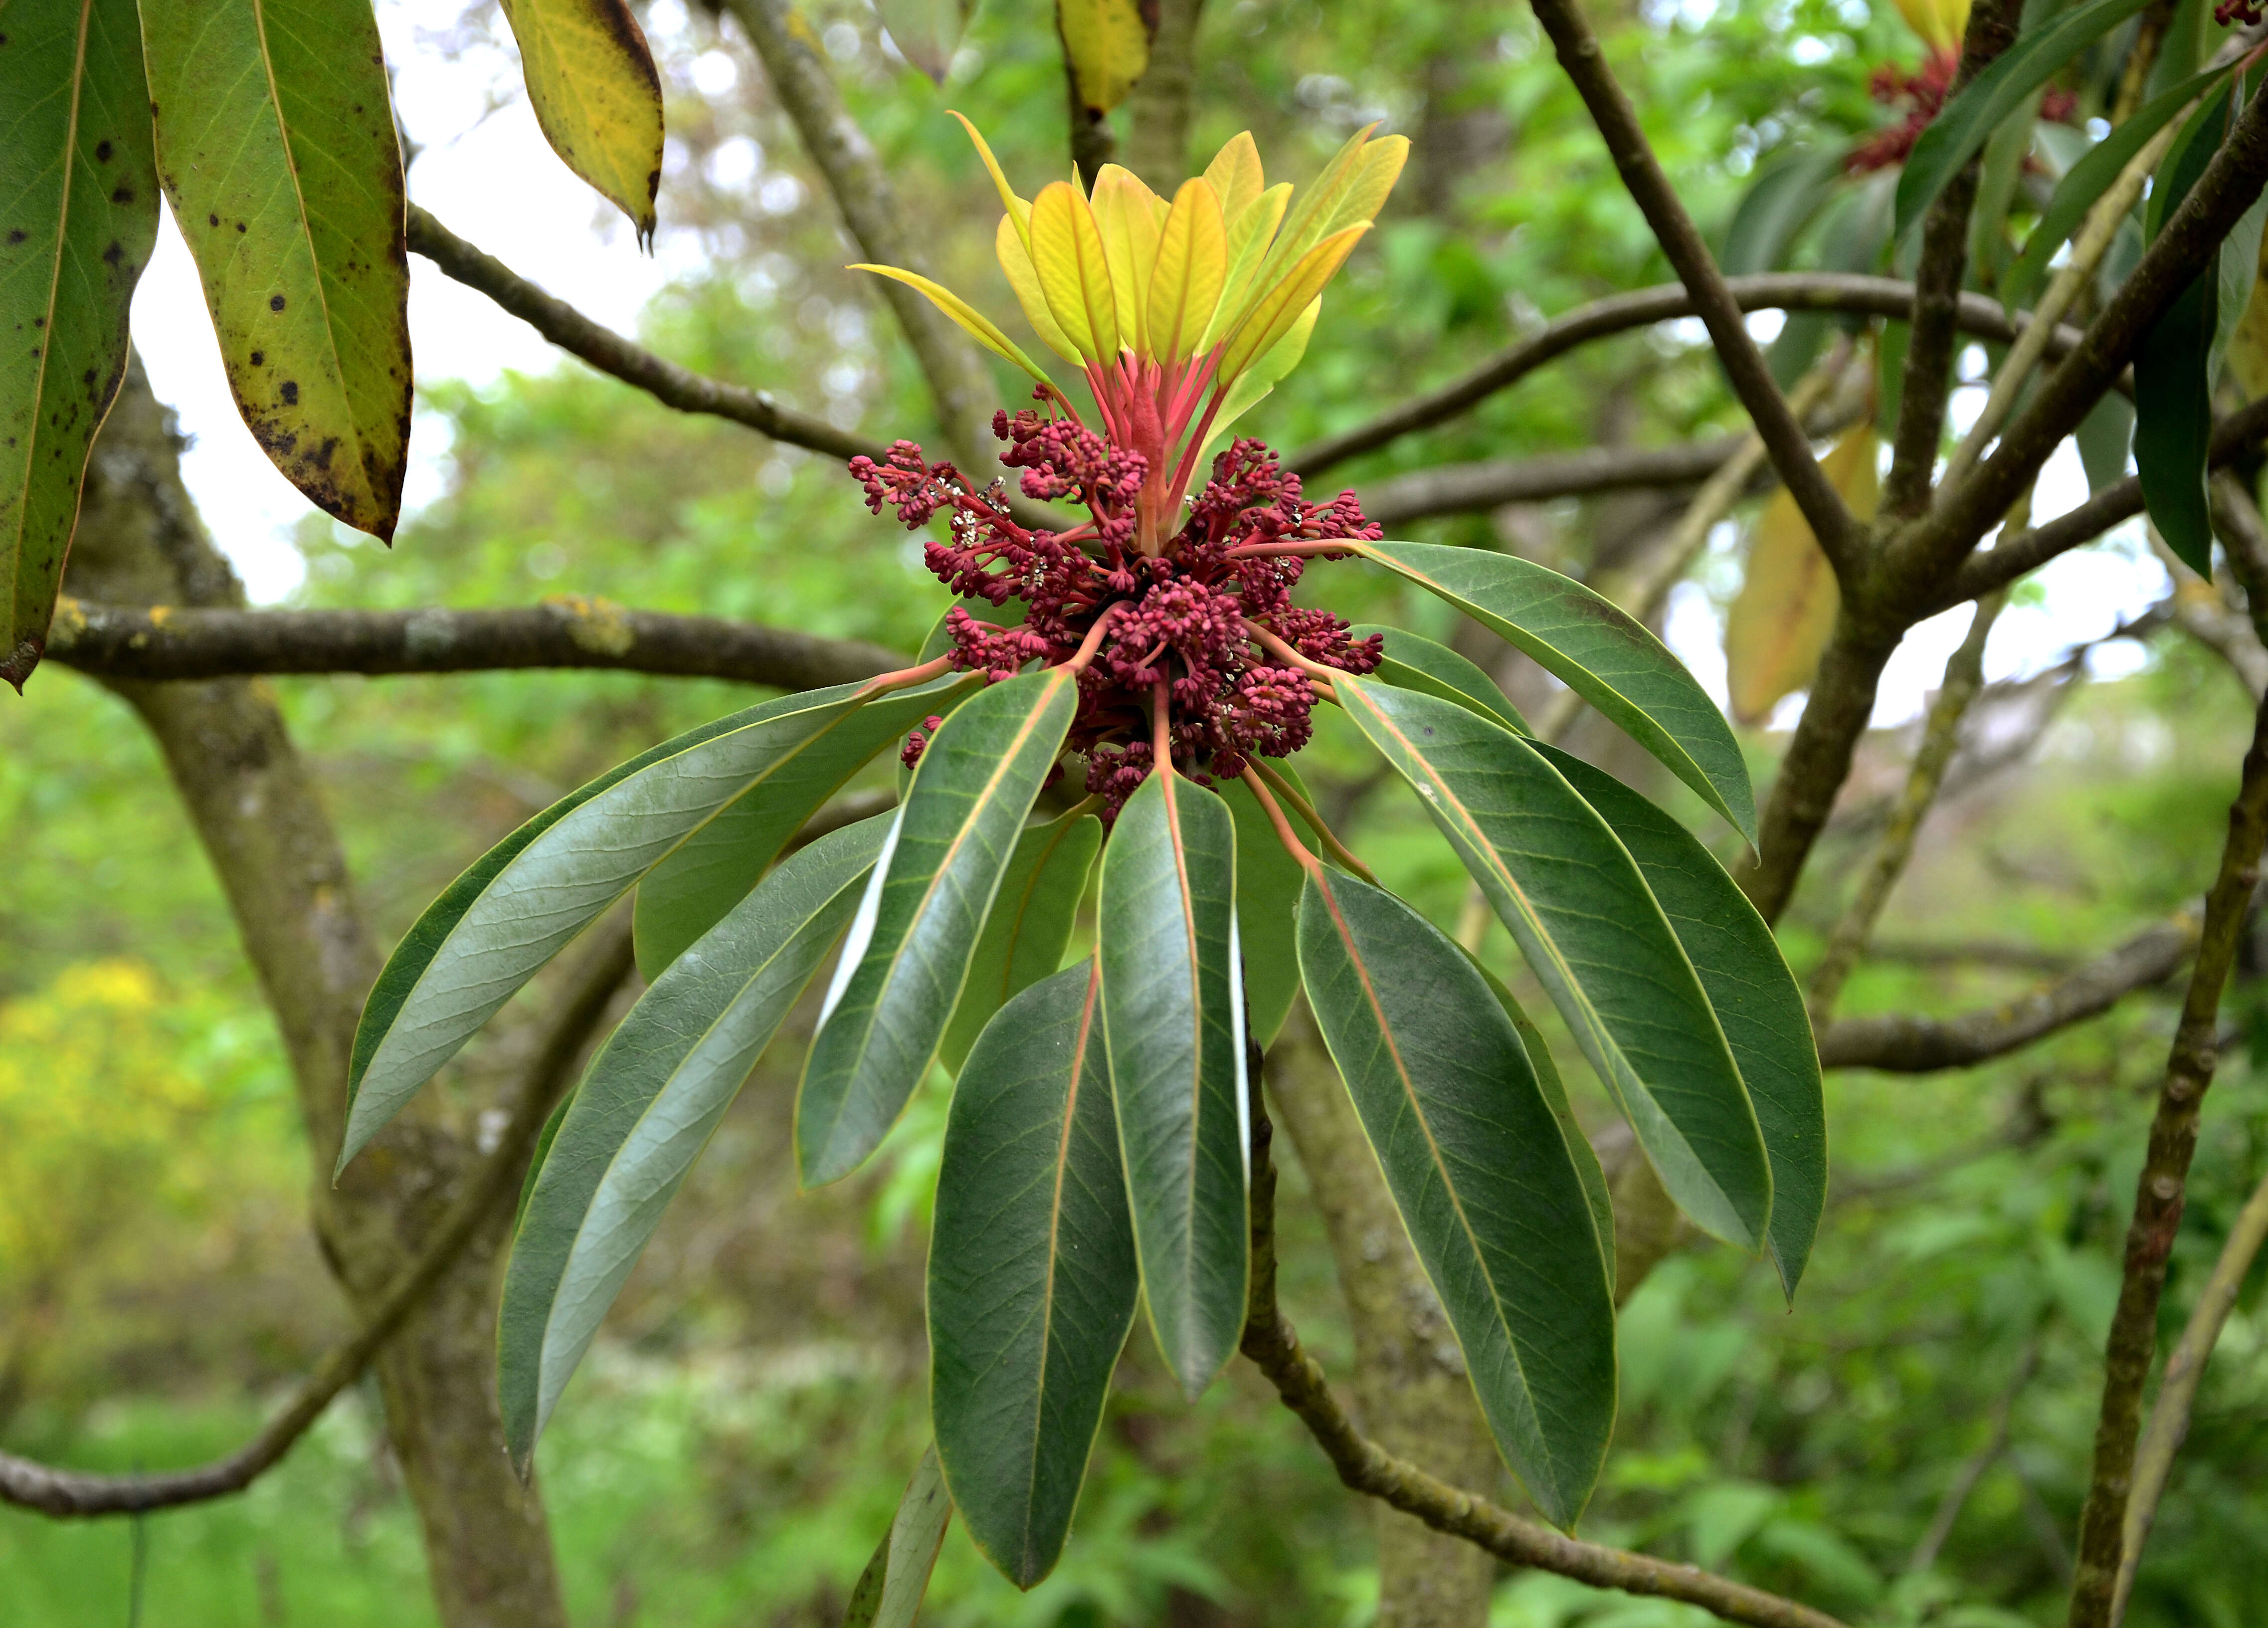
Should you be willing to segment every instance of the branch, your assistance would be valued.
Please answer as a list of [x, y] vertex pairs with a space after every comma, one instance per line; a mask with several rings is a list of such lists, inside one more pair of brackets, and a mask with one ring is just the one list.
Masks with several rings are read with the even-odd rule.
[[[853, 239], [867, 261], [926, 274], [931, 268], [908, 228], [908, 216], [891, 188], [873, 146], [850, 114], [817, 48], [817, 38], [796, 15], [791, 0], [723, 0], [750, 38], [780, 104], [795, 126], [833, 196]], [[959, 462], [982, 484], [995, 468], [989, 427], [995, 390], [987, 370], [958, 329], [919, 291], [892, 280], [874, 278], [905, 334], [930, 388], [946, 440]]]
[[2202, 1374], [2252, 1263], [2268, 1236], [2268, 1179], [2264, 1179], [2239, 1213], [2167, 1366], [2136, 1456], [2133, 1490], [2124, 1518], [2121, 1559], [2110, 1621], [2122, 1621], [2146, 1543], [2174, 1460], [2185, 1438]]
[[1843, 1020], [1825, 1028], [1817, 1039], [1822, 1068], [1871, 1068], [1889, 1072], [1920, 1073], [1969, 1066], [1997, 1057], [2101, 1013], [2131, 993], [2162, 983], [2197, 952], [2200, 930], [2196, 916], [2185, 914], [2140, 933], [2054, 982], [2002, 1005], [1946, 1019], [1889, 1015]]
[[[2043, 524], [2000, 541], [1992, 550], [1967, 558], [1921, 613], [1925, 617], [2007, 586], [2061, 554], [2090, 541], [2144, 511], [2139, 479], [2130, 476], [2107, 486], [2075, 508]], [[2209, 450], [2209, 464], [2217, 469], [2231, 463], [2268, 435], [2268, 398], [2235, 411], [2215, 424]]]
[[156, 681], [282, 674], [434, 674], [544, 667], [611, 669], [678, 676], [720, 678], [792, 690], [857, 681], [902, 664], [893, 652], [858, 641], [837, 641], [747, 622], [635, 610], [578, 594], [516, 608], [409, 611], [180, 609], [88, 604], [65, 598], [59, 606], [48, 653], [59, 661], [103, 679]]
[[[1303, 447], [1285, 460], [1286, 467], [1307, 476], [1406, 435], [1451, 419], [1581, 345], [1658, 323], [1694, 316], [1699, 306], [1683, 284], [1668, 284], [1605, 298], [1568, 312], [1462, 377], [1352, 429]], [[1915, 284], [1890, 277], [1832, 273], [1772, 273], [1725, 279], [1725, 286], [1740, 310], [1819, 311], [1904, 320], [1911, 314]], [[2012, 321], [1998, 301], [1980, 293], [1962, 294], [1955, 313], [1961, 331], [1993, 343], [2011, 343], [2030, 326], [2029, 313]], [[2078, 344], [2082, 330], [2059, 323], [2045, 343], [2046, 355], [2057, 359]]]
[[2080, 1521], [2078, 1563], [2068, 1620], [2071, 1628], [2108, 1628], [2124, 1547], [2123, 1532], [2134, 1466], [2141, 1396], [2154, 1352], [2157, 1317], [2169, 1256], [2183, 1210], [2185, 1180], [2195, 1148], [2200, 1108], [2217, 1064], [2219, 1006], [2257, 886], [2264, 843], [2268, 840], [2268, 704], [2263, 704], [2243, 766], [2219, 870], [2206, 897], [2201, 938], [2152, 1125], [2127, 1238], [2120, 1296], [2106, 1346], [2106, 1374], [2095, 1443], [2091, 1483]]
[[1161, 196], [1171, 197], [1188, 173], [1189, 134], [1195, 92], [1197, 38], [1204, 0], [1159, 0], [1146, 67], [1125, 101], [1128, 136], [1122, 156], [1124, 165]]
[[1240, 1349], [1274, 1385], [1285, 1405], [1307, 1426], [1346, 1485], [1513, 1564], [1550, 1572], [1597, 1587], [1685, 1602], [1751, 1628], [1846, 1628], [1839, 1620], [1808, 1607], [1694, 1567], [1565, 1536], [1440, 1480], [1385, 1451], [1357, 1429], [1277, 1302], [1274, 1215], [1276, 1174], [1270, 1155], [1273, 1132], [1254, 1072], [1250, 1080], [1251, 1261], [1247, 1319]]
[[0, 1501], [63, 1519], [133, 1514], [205, 1501], [240, 1492], [282, 1459], [340, 1392], [353, 1381], [457, 1259], [496, 1205], [517, 1191], [535, 1139], [572, 1078], [573, 1065], [634, 965], [627, 917], [603, 928], [573, 973], [524, 1078], [503, 1137], [445, 1214], [420, 1255], [380, 1293], [359, 1330], [328, 1352], [299, 1386], [290, 1401], [246, 1446], [226, 1457], [191, 1470], [152, 1475], [99, 1475], [61, 1470], [0, 1453]]
[[1391, 477], [1363, 490], [1365, 515], [1389, 527], [1432, 516], [1485, 510], [1510, 504], [1632, 489], [1688, 486], [1707, 480], [1737, 455], [1748, 437], [1732, 436], [1659, 448], [1588, 447], [1573, 452], [1449, 465]]
[[664, 404], [681, 411], [725, 417], [777, 440], [845, 460], [862, 453], [880, 457], [884, 448], [826, 422], [778, 405], [769, 393], [711, 379], [652, 354], [521, 277], [492, 257], [457, 236], [414, 203], [409, 210], [408, 246], [453, 278], [482, 293], [509, 313], [529, 323], [547, 340], [603, 372], [643, 390]]
[[1841, 580], [1853, 579], [1863, 566], [1864, 529], [1850, 513], [1815, 459], [1808, 438], [1773, 379], [1705, 243], [1660, 169], [1629, 101], [1604, 61], [1601, 46], [1574, 0], [1533, 0], [1534, 11], [1605, 141], [1621, 176], [1671, 265], [1690, 293], [1725, 370], [1781, 477]]

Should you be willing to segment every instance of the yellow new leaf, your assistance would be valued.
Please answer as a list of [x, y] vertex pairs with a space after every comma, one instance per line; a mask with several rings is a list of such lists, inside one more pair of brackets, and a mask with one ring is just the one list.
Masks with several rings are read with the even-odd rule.
[[1410, 149], [1409, 138], [1395, 135], [1366, 145], [1322, 229], [1325, 235], [1359, 222], [1373, 222], [1405, 166]]
[[531, 104], [545, 137], [569, 167], [631, 217], [642, 241], [651, 240], [656, 224], [655, 201], [663, 152], [664, 122], [661, 87], [645, 37], [623, 0], [504, 0], [504, 10], [519, 44]]
[[1211, 185], [1219, 200], [1225, 219], [1236, 219], [1265, 189], [1264, 173], [1255, 140], [1248, 130], [1241, 132], [1225, 144], [1204, 172], [1204, 179]]
[[1149, 188], [1130, 171], [1114, 164], [1105, 164], [1095, 176], [1091, 201], [1110, 270], [1117, 325], [1123, 339], [1138, 352], [1146, 352], [1146, 297], [1158, 255], [1160, 225], [1160, 201]]
[[1197, 341], [1211, 324], [1223, 289], [1227, 262], [1227, 246], [1220, 202], [1214, 187], [1200, 178], [1185, 182], [1176, 195], [1161, 232], [1155, 266], [1147, 291], [1145, 327], [1152, 354], [1164, 362], [1182, 361], [1197, 350]]
[[[1271, 274], [1296, 262], [1334, 229], [1330, 220], [1362, 170], [1369, 138], [1377, 125], [1373, 123], [1354, 132], [1335, 154], [1312, 185], [1300, 191], [1264, 260], [1256, 286], [1264, 290], [1272, 280]], [[1406, 151], [1405, 138], [1400, 144]]]
[[1057, 0], [1057, 17], [1075, 92], [1081, 105], [1094, 117], [1105, 114], [1120, 103], [1145, 70], [1151, 35], [1135, 0]]
[[1963, 38], [1970, 9], [1969, 0], [1896, 0], [1897, 9], [1912, 31], [1935, 51], [1957, 50]]
[[1270, 242], [1287, 210], [1293, 188], [1287, 182], [1270, 188], [1247, 204], [1241, 214], [1225, 212], [1228, 262], [1221, 297], [1211, 324], [1198, 343], [1199, 350], [1209, 350], [1234, 324], [1248, 304], [1248, 296]]
[[[1744, 583], [1728, 614], [1726, 637], [1729, 690], [1734, 717], [1744, 725], [1761, 722], [1782, 698], [1809, 685], [1839, 609], [1839, 590], [1830, 566], [1792, 497], [1783, 487], [1768, 503], [1754, 530]], [[1864, 424], [1848, 432], [1822, 460], [1822, 468], [1856, 518], [1872, 519], [1879, 495], [1874, 429]]]
[[853, 263], [849, 269], [870, 272], [907, 284], [923, 293], [982, 344], [1042, 383], [1051, 382], [1037, 364], [989, 320], [958, 296], [927, 277], [898, 269], [871, 263]]
[[1289, 333], [1302, 312], [1336, 273], [1359, 239], [1370, 229], [1366, 222], [1345, 228], [1316, 244], [1284, 277], [1258, 295], [1249, 313], [1226, 340], [1216, 377], [1221, 385], [1233, 381], [1253, 361], [1267, 353]]
[[972, 122], [956, 111], [949, 110], [950, 114], [962, 125], [995, 184], [1003, 204], [1028, 258], [1030, 241], [1029, 220], [1031, 207], [1029, 203], [1015, 193], [989, 144]]
[[1028, 247], [1011, 216], [1004, 214], [996, 229], [996, 250], [1001, 268], [1030, 325], [1049, 349], [1076, 367], [1085, 360], [1048, 307]]
[[1205, 453], [1209, 455], [1237, 420], [1268, 394], [1302, 359], [1321, 311], [1320, 295], [1303, 309], [1282, 338], [1237, 379], [1213, 417]]
[[1086, 197], [1071, 183], [1058, 181], [1043, 189], [1034, 203], [1031, 222], [1033, 259], [1045, 301], [1071, 343], [1090, 361], [1105, 365], [1116, 359], [1121, 345], [1113, 288], [1102, 239]]

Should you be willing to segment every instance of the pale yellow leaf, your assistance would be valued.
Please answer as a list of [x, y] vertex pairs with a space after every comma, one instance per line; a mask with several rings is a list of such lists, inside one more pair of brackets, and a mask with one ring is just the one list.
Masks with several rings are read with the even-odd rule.
[[1366, 222], [1345, 228], [1317, 243], [1284, 277], [1258, 295], [1248, 314], [1226, 342], [1216, 377], [1219, 383], [1227, 384], [1285, 337], [1308, 304], [1316, 298], [1351, 251], [1356, 241], [1370, 229]]
[[568, 166], [632, 218], [642, 241], [651, 239], [656, 225], [655, 201], [663, 151], [664, 122], [660, 84], [645, 38], [624, 0], [504, 0], [503, 8], [519, 47], [529, 99], [545, 137]]
[[1118, 105], [1146, 70], [1150, 35], [1136, 0], [1057, 0], [1057, 16], [1066, 59], [1079, 102], [1093, 115], [1101, 116]]
[[1147, 353], [1145, 306], [1159, 250], [1160, 218], [1151, 207], [1159, 202], [1149, 188], [1130, 172], [1115, 164], [1105, 164], [1096, 174], [1090, 200], [1110, 269], [1117, 326], [1123, 339], [1139, 353]]
[[1197, 346], [1200, 352], [1211, 350], [1226, 335], [1248, 306], [1254, 282], [1274, 235], [1286, 211], [1293, 190], [1290, 183], [1278, 183], [1252, 200], [1239, 215], [1225, 215], [1228, 263], [1221, 296], [1212, 321]]
[[1176, 195], [1161, 233], [1155, 268], [1148, 288], [1145, 322], [1152, 354], [1166, 363], [1183, 360], [1197, 350], [1197, 342], [1211, 324], [1224, 285], [1227, 258], [1226, 241], [1219, 196], [1211, 184], [1198, 178], [1184, 183]]
[[[1744, 725], [1762, 722], [1782, 698], [1808, 686], [1836, 622], [1840, 592], [1830, 564], [1793, 498], [1783, 487], [1767, 504], [1752, 535], [1745, 578], [1728, 614], [1726, 636], [1728, 688], [1734, 718]], [[1851, 430], [1822, 460], [1822, 468], [1856, 518], [1871, 519], [1879, 497], [1874, 431], [1867, 424]]]
[[1212, 186], [1220, 201], [1224, 218], [1233, 219], [1259, 197], [1265, 188], [1264, 173], [1256, 142], [1248, 130], [1240, 133], [1225, 144], [1204, 172], [1204, 178]]
[[1085, 360], [1054, 317], [1046, 302], [1032, 258], [1011, 217], [1004, 215], [996, 230], [996, 250], [1000, 265], [1030, 325], [1051, 350], [1077, 367]]
[[1106, 365], [1116, 358], [1121, 344], [1113, 287], [1101, 234], [1086, 197], [1071, 183], [1058, 181], [1043, 189], [1035, 200], [1031, 222], [1033, 261], [1047, 305], [1071, 343], [1087, 360]]
[[979, 343], [1043, 384], [1051, 382], [1036, 363], [980, 312], [950, 291], [921, 275], [890, 267], [867, 263], [854, 263], [849, 269], [869, 272], [907, 284], [920, 291]]
[[1319, 315], [1322, 302], [1319, 295], [1302, 311], [1282, 338], [1252, 366], [1236, 379], [1213, 419], [1208, 435], [1206, 452], [1209, 455], [1237, 420], [1268, 394], [1302, 359]]
[[1019, 238], [1028, 254], [1030, 239], [1029, 221], [1031, 205], [1013, 190], [988, 143], [972, 122], [956, 111], [948, 111], [961, 123], [971, 140], [993, 181]]

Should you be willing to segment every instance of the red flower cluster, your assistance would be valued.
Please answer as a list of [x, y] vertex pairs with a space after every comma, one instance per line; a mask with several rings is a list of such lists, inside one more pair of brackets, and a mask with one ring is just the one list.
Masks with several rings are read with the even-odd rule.
[[[1879, 65], [1869, 78], [1869, 92], [1876, 101], [1893, 107], [1904, 104], [1904, 118], [1854, 145], [1843, 162], [1846, 173], [1866, 173], [1904, 164], [1923, 133], [1942, 109], [1960, 63], [1957, 50], [1929, 52], [1918, 70], [1910, 73], [1893, 63]], [[2078, 110], [2077, 93], [2058, 87], [2049, 87], [2042, 95], [2038, 115], [2043, 122], [2074, 122]]]
[[[1027, 497], [1086, 506], [1094, 521], [1060, 534], [1024, 528], [1010, 516], [1003, 482], [977, 493], [949, 462], [928, 463], [917, 445], [900, 440], [880, 464], [862, 455], [849, 466], [876, 514], [887, 504], [911, 530], [946, 514], [951, 541], [926, 544], [924, 563], [956, 595], [1025, 608], [1014, 626], [992, 626], [957, 607], [947, 615], [953, 667], [1005, 681], [1035, 660], [1053, 664], [1071, 659], [1106, 613], [1112, 618], [1079, 681], [1079, 705], [1066, 744], [1087, 759], [1086, 789], [1103, 799], [1108, 819], [1147, 776], [1153, 758], [1151, 702], [1160, 684], [1170, 697], [1167, 733], [1174, 764], [1200, 783], [1241, 776], [1248, 758], [1288, 756], [1309, 740], [1314, 689], [1307, 672], [1266, 653], [1255, 631], [1263, 630], [1311, 663], [1360, 675], [1378, 667], [1382, 641], [1350, 639], [1348, 623], [1327, 612], [1290, 603], [1308, 558], [1345, 558], [1344, 551], [1254, 555], [1255, 547], [1379, 538], [1351, 491], [1320, 505], [1305, 502], [1300, 483], [1261, 442], [1239, 438], [1219, 456], [1182, 529], [1154, 556], [1134, 548], [1138, 499], [1150, 472], [1143, 456], [1112, 445], [1073, 421], [1027, 411], [994, 419]], [[910, 765], [925, 744], [926, 732], [914, 732], [903, 755]]]

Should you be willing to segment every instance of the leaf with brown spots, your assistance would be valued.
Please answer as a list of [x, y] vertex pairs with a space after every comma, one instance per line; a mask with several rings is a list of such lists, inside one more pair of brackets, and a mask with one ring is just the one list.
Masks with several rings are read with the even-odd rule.
[[525, 79], [540, 127], [553, 148], [570, 168], [630, 217], [643, 242], [650, 242], [656, 225], [655, 200], [664, 144], [664, 114], [659, 77], [644, 36], [623, 0], [503, 0], [521, 53]]
[[357, 0], [151, 0], [142, 17], [154, 105], [158, 173], [199, 269], [233, 394], [247, 424], [276, 467], [319, 507], [350, 525], [389, 540], [398, 514], [409, 431], [412, 372], [406, 315], [405, 190], [379, 42], [371, 10]]
[[128, 353], [128, 304], [156, 239], [155, 172], [134, 0], [74, 0], [66, 4], [0, 6], [0, 675], [20, 688], [41, 656], [75, 521], [90, 446], [120, 386]]

